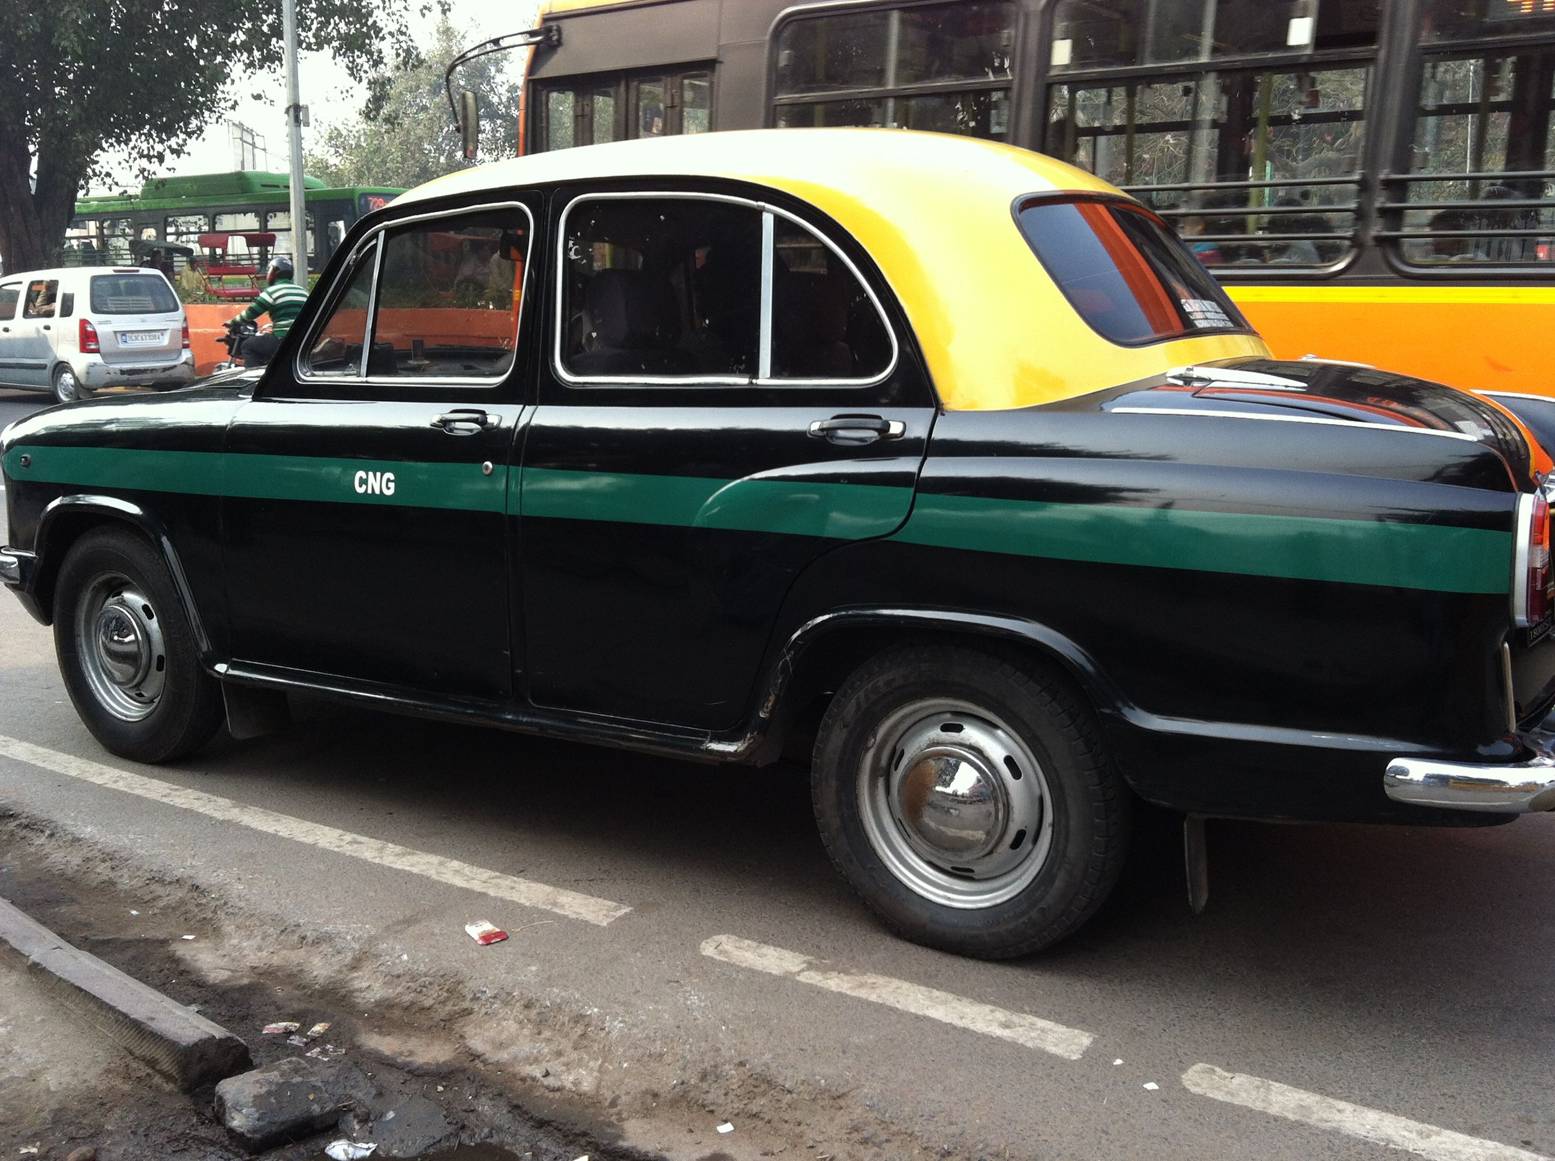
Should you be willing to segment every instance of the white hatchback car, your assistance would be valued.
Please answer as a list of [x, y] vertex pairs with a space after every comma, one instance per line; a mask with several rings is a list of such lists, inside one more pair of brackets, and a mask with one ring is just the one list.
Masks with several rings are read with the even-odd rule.
[[151, 268], [70, 267], [0, 276], [0, 385], [47, 390], [64, 403], [106, 386], [170, 387], [189, 383], [196, 377], [187, 318], [180, 300], [162, 272]]

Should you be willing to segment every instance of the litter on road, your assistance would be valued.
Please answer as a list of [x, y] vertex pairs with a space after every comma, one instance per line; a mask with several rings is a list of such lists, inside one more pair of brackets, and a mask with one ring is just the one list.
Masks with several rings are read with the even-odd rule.
[[327, 1156], [335, 1161], [355, 1161], [359, 1159], [369, 1157], [377, 1148], [377, 1143], [355, 1142], [345, 1139], [339, 1139], [327, 1145], [325, 1149]]
[[283, 1021], [268, 1024], [263, 1027], [262, 1034], [268, 1035], [296, 1033], [300, 1026], [299, 1022]]
[[305, 1034], [307, 1040], [315, 1039], [325, 1033], [332, 1025], [328, 1022], [317, 1022]]
[[508, 933], [487, 921], [477, 921], [465, 925], [465, 931], [478, 945], [485, 946], [504, 941], [508, 939]]
[[734, 1132], [734, 1126], [729, 1122], [725, 1122], [717, 1125], [717, 1132], [721, 1134], [726, 1134]]
[[1143, 1088], [1148, 1091], [1156, 1091], [1159, 1089], [1159, 1085], [1155, 1082], [1147, 1082], [1143, 1084]]

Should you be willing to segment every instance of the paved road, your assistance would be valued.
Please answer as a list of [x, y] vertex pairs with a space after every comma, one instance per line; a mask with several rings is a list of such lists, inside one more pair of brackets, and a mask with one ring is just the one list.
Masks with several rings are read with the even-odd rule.
[[[744, 1158], [787, 1138], [790, 1156], [907, 1156], [893, 1128], [959, 1153], [1018, 1158], [1386, 1158], [1398, 1147], [1442, 1161], [1524, 1161], [1554, 1155], [1555, 818], [1477, 831], [1211, 825], [1212, 902], [1201, 918], [1185, 913], [1177, 851], [1165, 842], [1142, 852], [1114, 903], [1076, 938], [1042, 958], [1001, 966], [967, 961], [901, 943], [878, 929], [832, 873], [812, 829], [802, 771], [720, 770], [472, 729], [310, 706], [288, 734], [222, 746], [178, 767], [149, 769], [107, 757], [81, 728], [58, 681], [48, 632], [0, 600], [0, 804], [49, 820], [117, 866], [189, 881], [216, 893], [231, 931], [308, 932], [313, 955], [399, 994], [449, 1006], [448, 1028], [488, 1060], [521, 1072], [537, 1059], [502, 1044], [544, 1044], [556, 1077], [623, 1119], [643, 1117], [672, 1090], [691, 1094], [696, 1145]], [[476, 950], [461, 926], [482, 917], [514, 933], [509, 943]], [[714, 1119], [735, 1122], [734, 1134], [708, 1137]]]

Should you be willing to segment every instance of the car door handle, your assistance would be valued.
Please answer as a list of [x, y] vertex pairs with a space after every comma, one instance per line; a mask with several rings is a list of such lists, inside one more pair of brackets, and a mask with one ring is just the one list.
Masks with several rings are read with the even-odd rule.
[[51, 326], [48, 324], [43, 324], [41, 328], [42, 330], [47, 331], [51, 330]]
[[470, 409], [455, 409], [438, 417], [432, 421], [431, 426], [437, 427], [450, 434], [461, 435], [469, 435], [488, 428], [500, 426], [501, 417], [489, 415], [484, 409]]
[[855, 445], [871, 443], [883, 439], [899, 439], [905, 434], [905, 422], [898, 420], [890, 420], [874, 415], [839, 415], [828, 419], [812, 421], [807, 430], [812, 438], [822, 438], [834, 443]]

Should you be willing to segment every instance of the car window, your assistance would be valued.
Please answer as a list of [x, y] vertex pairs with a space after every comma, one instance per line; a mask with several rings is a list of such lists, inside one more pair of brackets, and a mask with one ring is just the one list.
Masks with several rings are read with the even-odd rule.
[[30, 319], [52, 318], [56, 316], [58, 292], [58, 280], [37, 280], [28, 284], [23, 300], [23, 318]]
[[10, 283], [0, 286], [0, 320], [9, 320], [15, 317], [17, 305], [21, 295], [21, 283]]
[[179, 301], [163, 278], [153, 274], [123, 273], [108, 275], [93, 275], [90, 280], [90, 305], [94, 315], [173, 313], [180, 311]]
[[1153, 216], [1115, 202], [1031, 200], [1020, 207], [1017, 216], [1020, 229], [1034, 252], [1077, 312], [1100, 334], [1118, 344], [1140, 344], [1196, 333], [1246, 329], [1248, 325], [1203, 266]]
[[362, 371], [362, 355], [377, 248], [372, 244], [357, 256], [345, 279], [344, 287], [332, 304], [322, 324], [317, 327], [302, 362], [304, 373], [315, 375], [359, 377]]
[[519, 208], [504, 208], [413, 223], [386, 231], [374, 313], [368, 376], [479, 379], [501, 378], [513, 364], [529, 239], [528, 218]]
[[707, 378], [748, 380], [757, 374], [761, 316], [762, 218], [756, 207], [702, 198], [645, 197], [579, 200], [569, 207], [564, 224], [562, 329], [558, 351], [563, 372], [577, 379], [656, 378]]
[[873, 379], [887, 372], [892, 358], [892, 341], [878, 310], [861, 281], [840, 255], [804, 227], [784, 217], [774, 221], [773, 303], [771, 377], [777, 379]]

